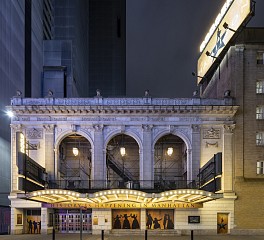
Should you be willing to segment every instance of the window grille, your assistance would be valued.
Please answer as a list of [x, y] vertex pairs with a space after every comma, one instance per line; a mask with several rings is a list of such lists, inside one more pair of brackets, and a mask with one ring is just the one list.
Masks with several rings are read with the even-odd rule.
[[256, 119], [264, 119], [264, 106], [259, 106], [257, 107], [256, 108]]
[[256, 83], [256, 93], [257, 93], [259, 94], [264, 93], [264, 80], [258, 80]]
[[261, 133], [256, 133], [256, 144], [257, 146], [261, 146], [264, 145], [263, 135], [262, 131]]
[[257, 164], [257, 174], [264, 174], [264, 161], [258, 161]]
[[264, 51], [258, 51], [257, 54], [257, 64], [263, 64], [264, 55]]

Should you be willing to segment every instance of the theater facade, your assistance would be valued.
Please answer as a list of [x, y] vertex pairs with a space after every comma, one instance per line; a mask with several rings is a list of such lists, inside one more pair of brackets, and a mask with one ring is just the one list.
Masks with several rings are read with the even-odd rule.
[[50, 97], [37, 99], [16, 97], [12, 98], [11, 105], [6, 108], [14, 114], [11, 120], [12, 157], [11, 161], [11, 191], [9, 197], [11, 201], [11, 234], [36, 233], [47, 234], [54, 230], [63, 233], [85, 232], [99, 235], [102, 229], [107, 233], [118, 231], [143, 230], [173, 231], [186, 235], [192, 228], [203, 234], [230, 233], [234, 227], [234, 204], [236, 197], [233, 187], [233, 131], [235, 127], [234, 116], [238, 108], [230, 97], [222, 99], [202, 99], [198, 98], [182, 99], [152, 98], [148, 94], [141, 98], [104, 98], [99, 95], [93, 98], [63, 99]]

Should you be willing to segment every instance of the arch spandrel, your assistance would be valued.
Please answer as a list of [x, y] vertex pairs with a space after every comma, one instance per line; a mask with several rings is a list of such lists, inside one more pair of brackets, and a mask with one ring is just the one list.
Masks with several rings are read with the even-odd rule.
[[56, 150], [57, 148], [58, 150], [58, 147], [62, 141], [62, 140], [68, 136], [75, 134], [81, 135], [82, 136], [88, 140], [91, 146], [91, 149], [94, 149], [94, 142], [92, 138], [88, 133], [87, 135], [87, 132], [80, 130], [74, 131], [74, 132], [70, 129], [66, 129], [68, 130], [63, 131], [56, 137], [54, 145]]
[[191, 130], [191, 128], [187, 129], [186, 128], [182, 129], [175, 129], [172, 131], [171, 131], [168, 129], [160, 129], [160, 131], [156, 132], [156, 136], [155, 134], [152, 144], [152, 149], [154, 149], [154, 147], [157, 141], [162, 137], [166, 135], [171, 134], [180, 137], [186, 145], [187, 147], [187, 149], [191, 149], [192, 147], [190, 136]]
[[133, 138], [137, 143], [139, 147], [139, 149], [142, 149], [142, 140], [138, 135], [136, 131], [132, 131], [131, 129], [126, 129], [125, 131], [121, 131], [123, 130], [116, 128], [118, 129], [113, 129], [111, 132], [111, 130], [107, 132], [107, 134], [104, 139], [104, 148], [105, 150], [107, 146], [111, 139], [118, 135], [123, 134], [127, 135]]

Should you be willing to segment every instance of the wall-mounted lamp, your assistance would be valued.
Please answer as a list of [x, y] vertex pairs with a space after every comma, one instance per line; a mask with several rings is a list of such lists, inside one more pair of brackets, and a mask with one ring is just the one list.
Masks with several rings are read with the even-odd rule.
[[224, 93], [224, 98], [229, 98], [231, 95], [231, 91], [230, 90], [226, 90]]
[[228, 27], [230, 26], [225, 22], [223, 25], [224, 28], [229, 30], [235, 33], [236, 31], [233, 29]]
[[74, 155], [74, 156], [78, 156], [79, 152], [78, 148], [77, 147], [73, 147], [72, 150], [72, 151]]
[[206, 55], [211, 57], [215, 59], [219, 59], [219, 58], [214, 56], [208, 51], [206, 51]]
[[124, 157], [126, 153], [126, 151], [125, 147], [121, 147], [120, 149], [120, 153], [122, 157]]
[[171, 147], [170, 146], [167, 150], [167, 154], [168, 156], [172, 156], [173, 152], [173, 148]]
[[9, 111], [6, 112], [7, 116], [11, 118], [14, 117], [14, 113], [13, 112], [9, 110]]

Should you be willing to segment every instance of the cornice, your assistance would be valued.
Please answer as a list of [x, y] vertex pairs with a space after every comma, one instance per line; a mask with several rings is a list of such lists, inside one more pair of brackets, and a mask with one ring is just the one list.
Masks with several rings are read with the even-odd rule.
[[62, 116], [77, 115], [81, 116], [84, 115], [117, 115], [115, 114], [124, 115], [130, 114], [137, 115], [166, 115], [170, 114], [175, 115], [192, 114], [190, 115], [201, 114], [225, 114], [233, 116], [236, 112], [239, 106], [216, 106], [212, 105], [204, 106], [193, 105], [159, 106], [155, 105], [141, 106], [24, 106], [19, 106], [12, 106], [6, 107], [10, 110], [16, 115], [48, 115], [58, 115]]

